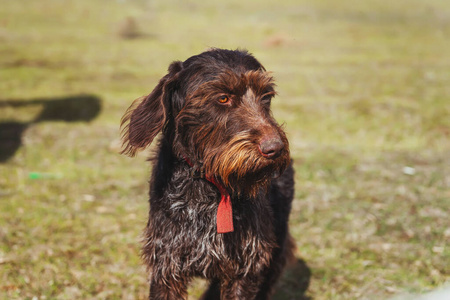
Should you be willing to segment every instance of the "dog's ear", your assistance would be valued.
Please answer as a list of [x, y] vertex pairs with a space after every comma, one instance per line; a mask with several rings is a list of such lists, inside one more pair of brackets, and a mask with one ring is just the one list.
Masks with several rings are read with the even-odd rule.
[[121, 154], [125, 154], [131, 156], [135, 156], [138, 151], [142, 150], [150, 144], [156, 136], [163, 128], [166, 123], [171, 112], [171, 105], [170, 101], [172, 96], [174, 83], [177, 81], [178, 75], [182, 68], [182, 63], [178, 61], [172, 63], [169, 67], [168, 74], [162, 78], [152, 92], [148, 96], [144, 96], [135, 100], [132, 105], [128, 108], [121, 121], [122, 149]]

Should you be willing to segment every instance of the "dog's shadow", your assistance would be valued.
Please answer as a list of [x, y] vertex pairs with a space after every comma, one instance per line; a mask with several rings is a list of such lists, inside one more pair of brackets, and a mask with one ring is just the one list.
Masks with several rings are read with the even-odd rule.
[[29, 122], [7, 121], [0, 121], [0, 163], [5, 162], [11, 158], [22, 145], [22, 136], [26, 129], [33, 124], [46, 121], [60, 121], [69, 122], [82, 121], [87, 122], [92, 120], [97, 117], [101, 110], [101, 101], [99, 97], [92, 95], [78, 95], [58, 98], [45, 98], [26, 100], [0, 100], [0, 108], [9, 108], [18, 109], [24, 107], [40, 105], [44, 106], [39, 115]]
[[298, 258], [293, 264], [287, 266], [283, 276], [280, 281], [272, 300], [285, 300], [289, 299], [304, 300], [312, 300], [312, 298], [306, 295], [307, 290], [309, 286], [311, 277], [311, 271], [304, 260]]

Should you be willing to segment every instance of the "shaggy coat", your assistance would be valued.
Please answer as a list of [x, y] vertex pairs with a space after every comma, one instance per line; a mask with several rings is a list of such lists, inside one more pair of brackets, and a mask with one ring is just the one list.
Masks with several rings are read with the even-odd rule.
[[[255, 58], [245, 51], [212, 49], [181, 62], [177, 61], [170, 65], [168, 72], [149, 95], [136, 100], [123, 117], [122, 123], [124, 147], [123, 153], [132, 156], [152, 143], [157, 134], [161, 133], [154, 162], [150, 185], [150, 209], [142, 254], [149, 271], [150, 289], [150, 299], [187, 299], [187, 287], [192, 277], [202, 277], [210, 280], [210, 286], [201, 299], [269, 299], [272, 289], [288, 259], [292, 256], [294, 245], [288, 233], [288, 219], [294, 190], [293, 172], [286, 135], [272, 116], [270, 108], [271, 100], [276, 94], [273, 78]], [[221, 218], [228, 219], [231, 224], [222, 224]], [[228, 200], [227, 209], [218, 207]], [[223, 218], [221, 210], [228, 214]], [[225, 228], [221, 233], [218, 227]]]

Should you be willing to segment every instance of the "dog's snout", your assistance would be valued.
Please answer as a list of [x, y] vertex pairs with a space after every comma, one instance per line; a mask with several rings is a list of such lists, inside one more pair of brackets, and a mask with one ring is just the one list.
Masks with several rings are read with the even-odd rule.
[[284, 147], [284, 144], [280, 137], [276, 136], [270, 136], [270, 137], [263, 139], [260, 143], [259, 148], [262, 155], [267, 158], [274, 159], [280, 156], [281, 153]]

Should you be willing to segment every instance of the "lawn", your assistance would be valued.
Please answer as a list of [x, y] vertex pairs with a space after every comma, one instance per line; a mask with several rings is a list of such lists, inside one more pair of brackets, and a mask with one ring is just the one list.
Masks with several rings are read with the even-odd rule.
[[[210, 47], [247, 48], [273, 73], [278, 85], [278, 95], [273, 102], [274, 116], [286, 126], [296, 170], [296, 191], [290, 223], [297, 246], [297, 263], [290, 266], [279, 285], [274, 299], [386, 299], [400, 294], [425, 292], [450, 283], [450, 2], [441, 0], [355, 1], [305, 0], [260, 1], [90, 0], [0, 0], [0, 299], [146, 299], [148, 291], [145, 269], [139, 257], [141, 234], [148, 212], [147, 195], [150, 166], [146, 161], [148, 151], [133, 159], [120, 155], [119, 125], [121, 116], [134, 99], [151, 91], [173, 60], [183, 60]], [[206, 283], [196, 280], [191, 287], [192, 300], [199, 296]]]

